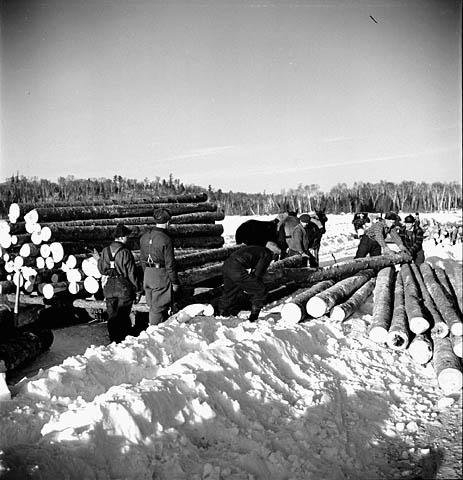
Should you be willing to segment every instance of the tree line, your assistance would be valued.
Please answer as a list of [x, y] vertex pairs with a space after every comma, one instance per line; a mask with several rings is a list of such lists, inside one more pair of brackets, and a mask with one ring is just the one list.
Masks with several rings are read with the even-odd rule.
[[91, 205], [96, 199], [116, 203], [120, 201], [131, 202], [149, 201], [151, 196], [175, 195], [206, 192], [210, 202], [214, 202], [227, 215], [260, 215], [275, 214], [284, 210], [304, 212], [325, 208], [327, 213], [384, 212], [391, 210], [417, 212], [429, 212], [462, 208], [462, 185], [458, 182], [435, 182], [431, 183], [408, 181], [398, 183], [383, 181], [376, 183], [356, 182], [350, 187], [344, 183], [340, 183], [331, 188], [329, 192], [322, 192], [317, 184], [304, 185], [300, 184], [295, 188], [283, 189], [279, 194], [265, 193], [224, 192], [220, 189], [206, 188], [190, 184], [185, 184], [171, 174], [166, 180], [156, 176], [154, 180], [146, 178], [142, 181], [133, 179], [129, 179], [116, 175], [112, 178], [96, 178], [80, 179], [70, 176], [58, 178], [56, 182], [35, 177], [30, 178], [17, 174], [0, 183], [0, 212], [6, 214], [11, 203], [40, 203], [44, 202], [57, 205], [79, 201]]

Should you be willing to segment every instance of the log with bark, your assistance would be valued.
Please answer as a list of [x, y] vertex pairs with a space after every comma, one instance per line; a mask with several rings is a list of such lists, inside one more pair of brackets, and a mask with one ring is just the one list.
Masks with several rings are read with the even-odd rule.
[[302, 292], [284, 304], [281, 311], [282, 320], [293, 322], [298, 322], [308, 317], [306, 306], [309, 299], [321, 292], [334, 285], [334, 280], [326, 280], [317, 283]]
[[441, 338], [433, 335], [432, 338], [434, 345], [434, 353], [432, 362], [437, 378], [440, 387], [447, 396], [454, 393], [460, 393], [463, 385], [463, 376], [461, 362], [460, 358], [453, 351], [451, 339], [450, 337]]
[[424, 306], [432, 320], [432, 333], [436, 335], [441, 338], [446, 337], [449, 333], [449, 328], [447, 324], [442, 317], [433, 300], [427, 289], [419, 267], [415, 264], [411, 264], [411, 268], [420, 290]]
[[176, 215], [197, 212], [213, 212], [217, 211], [217, 204], [208, 202], [200, 203], [173, 203], [145, 204], [112, 205], [90, 206], [52, 207], [42, 207], [37, 209], [41, 223], [61, 221], [66, 221], [72, 219], [77, 220], [111, 218], [140, 217], [152, 216], [154, 208], [164, 208], [169, 210], [172, 215]]
[[386, 342], [389, 347], [394, 350], [404, 350], [408, 347], [410, 340], [410, 335], [405, 308], [405, 298], [403, 282], [401, 275], [397, 275], [394, 292], [394, 305], [391, 322], [386, 339]]
[[439, 266], [434, 266], [433, 268], [436, 276], [444, 292], [449, 299], [453, 304], [455, 309], [460, 317], [461, 319], [462, 313], [459, 304], [456, 291], [445, 269], [444, 269]]
[[290, 280], [295, 282], [314, 283], [324, 280], [333, 279], [338, 279], [352, 275], [363, 270], [372, 269], [376, 271], [386, 267], [398, 264], [409, 262], [409, 255], [404, 253], [396, 253], [398, 254], [360, 258], [337, 263], [327, 267], [323, 267], [319, 269], [307, 268], [301, 268], [281, 269], [267, 273], [264, 277], [264, 281], [273, 282], [284, 280]]
[[461, 358], [463, 357], [463, 336], [458, 336], [451, 334], [450, 337], [451, 341], [452, 349], [455, 355]]
[[420, 265], [420, 270], [427, 288], [432, 298], [442, 317], [448, 325], [451, 332], [455, 335], [463, 335], [463, 329], [461, 317], [459, 315], [452, 300], [446, 295], [434, 272], [433, 268], [426, 262]]
[[336, 283], [332, 286], [309, 299], [306, 306], [306, 310], [309, 316], [316, 318], [318, 318], [326, 314], [337, 304], [341, 303], [353, 294], [357, 290], [371, 279], [374, 274], [374, 270], [363, 270], [350, 277], [348, 277]]
[[396, 274], [394, 267], [387, 267], [380, 270], [377, 275], [374, 293], [374, 299], [372, 317], [368, 335], [371, 340], [377, 343], [382, 344], [386, 343], [387, 336], [391, 323], [393, 311], [394, 299], [394, 291]]
[[330, 315], [330, 319], [337, 321], [343, 321], [349, 317], [363, 305], [367, 300], [373, 291], [376, 283], [376, 278], [372, 278], [369, 280], [357, 290], [344, 302], [340, 304], [334, 306], [332, 310]]
[[110, 199], [94, 199], [87, 201], [60, 201], [29, 203], [23, 203], [17, 204], [20, 214], [18, 215], [23, 215], [34, 209], [38, 209], [38, 213], [42, 208], [59, 207], [66, 207], [71, 208], [75, 206], [95, 206], [128, 205], [134, 205], [145, 204], [149, 205], [171, 203], [199, 203], [206, 202], [208, 198], [208, 194], [204, 192], [200, 193], [177, 194], [160, 196], [158, 195], [147, 198]]
[[424, 333], [431, 327], [431, 320], [427, 315], [421, 300], [421, 294], [416, 280], [409, 265], [405, 264], [401, 268], [400, 273], [404, 285], [405, 301], [405, 308], [410, 330], [417, 335]]
[[[241, 248], [241, 246], [231, 246], [211, 250], [207, 250], [191, 253], [175, 254], [176, 263], [178, 271], [183, 271], [187, 269], [218, 261], [223, 261], [233, 253]], [[137, 252], [133, 252], [136, 260], [138, 262], [140, 253], [138, 250]]]
[[19, 368], [30, 362], [44, 352], [49, 349], [54, 339], [51, 329], [34, 329], [33, 331], [17, 329], [11, 336], [4, 341], [0, 341], [0, 361], [3, 361], [7, 370], [7, 375], [11, 371]]
[[455, 260], [448, 258], [444, 259], [437, 257], [427, 257], [427, 262], [434, 266], [442, 268], [445, 272], [450, 281], [454, 295], [457, 301], [459, 309], [460, 314], [463, 313], [463, 265], [459, 262]]

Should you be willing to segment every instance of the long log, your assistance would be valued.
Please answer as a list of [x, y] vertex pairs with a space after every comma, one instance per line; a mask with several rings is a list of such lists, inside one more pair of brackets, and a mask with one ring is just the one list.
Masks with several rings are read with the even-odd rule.
[[154, 208], [166, 208], [174, 215], [197, 212], [213, 212], [217, 210], [217, 204], [208, 202], [201, 203], [170, 203], [148, 204], [113, 205], [97, 206], [53, 207], [47, 207], [37, 208], [39, 218], [41, 223], [60, 221], [65, 221], [71, 219], [90, 219], [113, 218], [138, 217], [152, 216]]
[[281, 315], [282, 320], [293, 322], [298, 322], [307, 317], [306, 305], [309, 299], [321, 292], [334, 285], [334, 280], [326, 280], [317, 283], [306, 290], [297, 295], [282, 306]]
[[461, 318], [462, 312], [459, 306], [457, 295], [449, 277], [444, 269], [438, 266], [434, 266], [433, 268], [436, 276], [444, 292], [449, 299], [453, 304], [457, 313]]
[[393, 267], [387, 267], [380, 270], [377, 275], [374, 293], [374, 300], [372, 318], [368, 334], [370, 339], [378, 344], [382, 344], [386, 343], [387, 334], [390, 327], [392, 318], [394, 301], [394, 288], [396, 275]]
[[455, 355], [461, 358], [463, 357], [463, 336], [458, 336], [451, 334], [450, 336], [452, 347], [452, 349]]
[[463, 265], [457, 261], [449, 258], [444, 259], [439, 257], [428, 257], [426, 261], [434, 267], [439, 267], [446, 271], [445, 272], [450, 281], [455, 298], [458, 304], [460, 314], [463, 313]]
[[306, 306], [306, 311], [311, 317], [318, 318], [326, 314], [337, 304], [341, 303], [350, 296], [370, 279], [375, 273], [371, 270], [365, 270], [352, 276], [339, 281], [332, 286], [309, 299]]
[[198, 268], [189, 269], [182, 272], [178, 274], [181, 285], [191, 286], [200, 284], [205, 281], [209, 281], [222, 275], [222, 268], [223, 262], [218, 262], [220, 263], [215, 263]]
[[148, 198], [109, 199], [93, 199], [90, 201], [60, 201], [29, 203], [22, 203], [18, 204], [20, 211], [23, 215], [31, 210], [36, 209], [55, 207], [60, 207], [89, 206], [134, 205], [147, 204], [149, 205], [163, 203], [197, 203], [206, 202], [208, 198], [208, 194], [204, 192], [202, 193], [174, 194], [172, 195], [152, 196]]
[[[228, 258], [232, 253], [241, 248], [240, 246], [232, 246], [209, 250], [187, 254], [176, 254], [175, 257], [178, 271], [182, 271], [191, 268], [218, 261], [222, 261]], [[139, 257], [139, 250], [136, 256], [134, 251], [134, 256], [138, 261]]]
[[448, 298], [437, 279], [432, 268], [428, 263], [425, 262], [419, 266], [427, 288], [442, 317], [448, 325], [451, 332], [455, 335], [463, 335], [463, 330], [462, 321], [458, 314], [452, 301]]
[[409, 330], [405, 307], [405, 298], [403, 282], [401, 275], [397, 275], [394, 292], [394, 305], [391, 323], [386, 339], [386, 342], [389, 347], [394, 350], [404, 350], [408, 347], [410, 340]]
[[404, 283], [405, 303], [405, 308], [408, 320], [410, 330], [417, 335], [424, 333], [431, 327], [431, 323], [422, 305], [421, 298], [417, 282], [414, 277], [411, 269], [409, 265], [405, 264], [401, 266], [400, 274]]
[[453, 393], [458, 393], [461, 391], [463, 384], [463, 376], [460, 359], [453, 351], [452, 345], [450, 337], [440, 338], [434, 335], [432, 338], [434, 345], [434, 353], [432, 363], [437, 377], [438, 383], [445, 395], [449, 395]]
[[428, 334], [420, 334], [415, 336], [408, 347], [407, 351], [415, 362], [421, 365], [425, 365], [432, 359], [433, 355], [433, 345], [430, 338]]
[[436, 335], [441, 338], [446, 337], [449, 333], [449, 328], [447, 324], [442, 317], [433, 300], [427, 289], [419, 267], [415, 264], [411, 264], [411, 269], [418, 284], [421, 294], [424, 306], [432, 320], [432, 333]]
[[376, 271], [386, 267], [407, 262], [409, 261], [409, 255], [402, 253], [397, 254], [360, 258], [337, 263], [330, 266], [321, 268], [317, 270], [310, 268], [301, 268], [281, 269], [267, 273], [264, 277], [264, 282], [274, 282], [284, 280], [291, 280], [295, 282], [314, 283], [324, 280], [343, 278], [364, 270], [371, 269]]
[[337, 321], [343, 321], [352, 315], [363, 304], [364, 304], [373, 291], [376, 283], [376, 278], [372, 278], [359, 288], [359, 289], [353, 293], [351, 297], [344, 302], [338, 305], [335, 305], [332, 310], [330, 315], [330, 319]]

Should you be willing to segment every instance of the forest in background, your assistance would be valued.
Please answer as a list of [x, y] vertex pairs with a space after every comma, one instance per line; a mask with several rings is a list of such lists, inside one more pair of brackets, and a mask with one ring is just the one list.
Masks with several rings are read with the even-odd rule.
[[226, 215], [258, 215], [275, 214], [283, 210], [307, 212], [317, 209], [326, 209], [326, 213], [385, 212], [389, 210], [429, 212], [462, 208], [462, 185], [458, 182], [447, 182], [419, 183], [412, 181], [404, 181], [397, 183], [382, 181], [378, 183], [356, 182], [351, 188], [344, 183], [335, 185], [329, 192], [322, 192], [317, 184], [304, 185], [300, 183], [296, 188], [282, 189], [280, 194], [268, 193], [248, 193], [217, 190], [184, 183], [170, 174], [166, 180], [156, 176], [154, 180], [146, 178], [142, 181], [133, 179], [129, 179], [116, 175], [112, 178], [98, 178], [78, 179], [71, 175], [59, 178], [55, 181], [35, 177], [29, 178], [18, 174], [0, 184], [0, 212], [6, 214], [11, 203], [46, 203], [57, 206], [79, 201], [91, 205], [93, 201], [107, 200], [108, 203], [149, 201], [150, 197], [204, 192], [208, 193], [208, 201], [216, 203], [219, 210], [223, 210]]

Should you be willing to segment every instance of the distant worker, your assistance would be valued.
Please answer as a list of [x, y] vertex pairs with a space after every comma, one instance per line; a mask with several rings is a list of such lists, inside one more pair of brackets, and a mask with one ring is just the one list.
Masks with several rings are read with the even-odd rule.
[[310, 262], [310, 266], [314, 266], [315, 260], [314, 256], [309, 252], [309, 240], [307, 230], [307, 226], [311, 219], [310, 214], [302, 214], [299, 218], [299, 222], [294, 227], [291, 236], [287, 238], [288, 250], [287, 256], [290, 257], [296, 255], [301, 255], [305, 260], [305, 266]]
[[385, 240], [388, 234], [401, 251], [405, 251], [407, 250], [400, 237], [395, 226], [398, 221], [399, 216], [393, 212], [389, 212], [385, 216], [384, 220], [374, 223], [366, 230], [359, 243], [355, 258], [362, 258], [368, 255], [372, 256], [389, 255], [394, 253], [387, 245]]
[[238, 298], [243, 291], [250, 296], [251, 302], [251, 310], [249, 321], [254, 322], [258, 319], [259, 314], [264, 304], [267, 295], [267, 291], [262, 279], [269, 266], [272, 261], [277, 259], [281, 252], [276, 243], [268, 241], [265, 247], [254, 245], [243, 247], [231, 254], [225, 261], [222, 268], [224, 291], [219, 301], [218, 310], [218, 314], [222, 316], [228, 316], [239, 312]]
[[136, 267], [134, 258], [132, 253], [126, 245], [130, 231], [126, 226], [120, 224], [116, 226], [115, 236], [115, 240], [108, 246], [103, 249], [98, 261], [98, 269], [102, 275], [103, 291], [106, 303], [108, 318], [107, 325], [110, 341], [119, 343], [132, 333], [132, 324], [130, 315], [133, 303], [140, 301], [141, 293], [140, 283], [136, 276]]
[[423, 241], [424, 233], [422, 228], [416, 222], [416, 218], [411, 215], [407, 215], [404, 220], [404, 227], [400, 229], [400, 236], [403, 243], [412, 257], [415, 264], [419, 265], [423, 263], [425, 258], [424, 254], [423, 245]]
[[149, 231], [144, 233], [140, 239], [140, 259], [144, 273], [143, 280], [143, 285], [145, 292], [146, 302], [149, 307], [149, 321], [150, 325], [156, 325], [166, 320], [169, 314], [169, 310], [173, 303], [174, 293], [178, 291], [179, 287], [179, 281], [176, 269], [173, 244], [172, 240], [166, 231], [171, 216], [169, 211], [165, 209], [154, 209], [153, 216], [156, 225]]
[[357, 238], [361, 237], [365, 232], [366, 224], [372, 223], [367, 213], [360, 212], [356, 212], [354, 216], [352, 223], [354, 227]]

